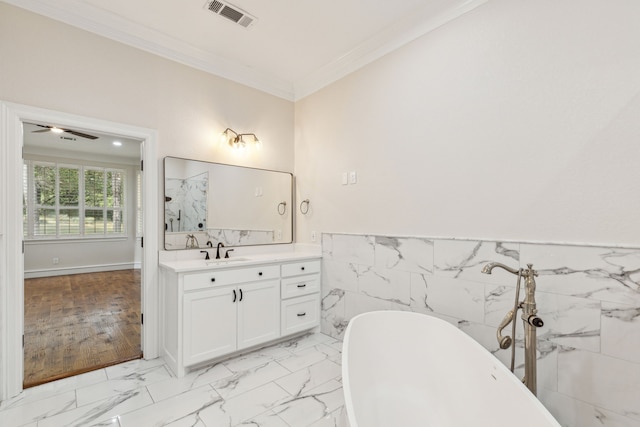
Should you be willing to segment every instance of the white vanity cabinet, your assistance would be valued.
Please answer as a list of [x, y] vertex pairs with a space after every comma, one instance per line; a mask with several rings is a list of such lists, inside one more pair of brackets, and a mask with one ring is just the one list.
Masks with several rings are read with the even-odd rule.
[[240, 264], [221, 264], [212, 268], [203, 263], [200, 269], [194, 267], [182, 268], [179, 262], [161, 264], [160, 275], [161, 329], [161, 352], [164, 359], [178, 377], [185, 375], [188, 368], [250, 348], [276, 340], [281, 337], [317, 327], [319, 323], [320, 299], [320, 261], [317, 257], [293, 262], [286, 261]]

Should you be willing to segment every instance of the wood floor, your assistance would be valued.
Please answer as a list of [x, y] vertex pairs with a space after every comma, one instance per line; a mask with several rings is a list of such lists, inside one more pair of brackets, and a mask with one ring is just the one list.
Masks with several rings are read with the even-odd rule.
[[140, 320], [140, 270], [122, 270], [117, 271], [28, 279], [24, 283], [25, 314], [24, 383], [25, 388], [141, 357]]

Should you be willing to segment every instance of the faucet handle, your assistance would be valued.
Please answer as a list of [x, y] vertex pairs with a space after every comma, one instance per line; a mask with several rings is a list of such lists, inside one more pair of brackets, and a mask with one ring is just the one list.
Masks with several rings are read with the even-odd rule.
[[530, 315], [526, 322], [533, 326], [537, 327], [541, 327], [545, 325], [544, 324], [543, 320], [536, 315]]
[[206, 254], [205, 256], [205, 260], [210, 260], [210, 256], [208, 251], [204, 250], [201, 250], [200, 253], [204, 253]]
[[228, 259], [229, 257], [229, 252], [234, 251], [234, 249], [230, 249], [226, 250], [224, 258]]

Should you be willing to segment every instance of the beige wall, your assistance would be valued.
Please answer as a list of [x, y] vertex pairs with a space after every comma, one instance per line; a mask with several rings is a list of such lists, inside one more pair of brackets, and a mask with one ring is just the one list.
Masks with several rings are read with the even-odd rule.
[[[638, 245], [640, 200], [636, 195], [640, 174], [636, 164], [637, 142], [640, 136], [640, 26], [640, 6], [634, 0], [539, 2], [494, 0], [299, 102], [292, 103], [4, 4], [0, 4], [0, 99], [156, 129], [159, 133], [158, 158], [168, 155], [289, 171], [294, 170], [294, 129], [295, 125], [295, 166], [298, 200], [311, 199], [310, 214], [298, 218], [298, 241], [310, 241], [311, 231], [343, 232], [605, 244]], [[241, 156], [216, 144], [218, 133], [227, 126], [255, 132], [265, 142], [262, 151]], [[341, 186], [341, 173], [357, 170], [358, 184]]]
[[[159, 158], [167, 155], [289, 171], [293, 171], [293, 103], [238, 84], [147, 53], [0, 2], [0, 99], [13, 102], [154, 129], [158, 130]], [[260, 153], [250, 152], [242, 156], [219, 144], [219, 135], [227, 126], [241, 132], [255, 132], [264, 143]]]
[[[7, 101], [158, 130], [158, 167], [160, 171], [158, 191], [162, 190], [162, 158], [169, 155], [179, 157], [293, 172], [293, 135], [294, 106], [291, 102], [147, 53], [0, 2], [0, 99]], [[228, 126], [239, 132], [253, 132], [262, 140], [261, 151], [247, 150], [243, 155], [220, 143], [219, 135]], [[163, 217], [162, 207], [158, 206], [159, 219]]]
[[[298, 220], [298, 240], [308, 242], [312, 231], [407, 235], [626, 245], [640, 245], [640, 211], [638, 154], [640, 127], [640, 4], [634, 0], [492, 1], [320, 91], [296, 103], [296, 172], [299, 197], [311, 199], [313, 211]], [[341, 172], [358, 171], [358, 184], [341, 186]]]

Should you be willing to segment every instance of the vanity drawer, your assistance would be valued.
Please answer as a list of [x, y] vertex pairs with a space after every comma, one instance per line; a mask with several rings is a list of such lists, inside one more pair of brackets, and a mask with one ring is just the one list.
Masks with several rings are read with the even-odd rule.
[[313, 275], [310, 275], [288, 278], [282, 280], [281, 293], [282, 300], [294, 297], [302, 296], [314, 293], [319, 292], [320, 288], [320, 277], [317, 273]]
[[307, 329], [313, 328], [319, 324], [319, 319], [320, 297], [318, 293], [311, 295], [282, 301], [282, 306], [281, 331], [283, 336], [287, 335]]
[[184, 275], [184, 290], [187, 291], [229, 285], [240, 283], [272, 279], [278, 279], [280, 275], [278, 264], [263, 266], [230, 270], [212, 270], [207, 272]]
[[320, 260], [308, 260], [294, 263], [282, 264], [282, 276], [287, 277], [306, 274], [316, 273], [320, 273], [321, 264]]

